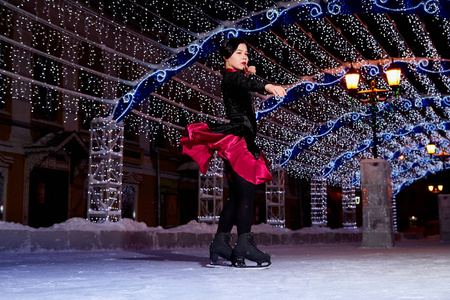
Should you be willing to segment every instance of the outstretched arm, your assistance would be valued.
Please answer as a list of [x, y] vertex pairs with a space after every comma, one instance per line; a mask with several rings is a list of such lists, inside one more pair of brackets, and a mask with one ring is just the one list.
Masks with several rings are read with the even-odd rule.
[[[286, 89], [281, 86], [271, 84], [267, 84], [264, 88], [267, 92], [276, 96], [282, 97], [286, 96]], [[256, 68], [253, 66], [249, 66], [245, 65], [243, 71], [244, 71], [244, 75], [247, 76], [252, 74], [256, 74]]]

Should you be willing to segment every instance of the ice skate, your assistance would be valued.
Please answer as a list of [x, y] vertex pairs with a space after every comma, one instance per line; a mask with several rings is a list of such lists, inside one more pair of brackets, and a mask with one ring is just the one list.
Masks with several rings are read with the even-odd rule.
[[[233, 250], [229, 243], [231, 237], [231, 233], [219, 232], [217, 233], [216, 233], [214, 238], [210, 246], [210, 255], [211, 265], [217, 265], [224, 264], [219, 262], [218, 263], [219, 257], [221, 257], [229, 261], [233, 260], [232, 259]], [[228, 264], [231, 265], [231, 263]]]
[[[241, 234], [239, 237], [233, 252], [234, 259], [233, 263], [235, 267], [242, 268], [268, 268], [271, 264], [270, 255], [263, 252], [257, 248], [254, 242], [253, 237], [253, 233], [249, 233]], [[258, 264], [255, 266], [247, 266], [245, 263], [245, 258]]]

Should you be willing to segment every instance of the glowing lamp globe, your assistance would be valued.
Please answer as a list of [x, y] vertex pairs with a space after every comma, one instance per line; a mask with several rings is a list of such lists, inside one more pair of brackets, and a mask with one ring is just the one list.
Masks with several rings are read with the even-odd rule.
[[388, 83], [391, 86], [399, 86], [400, 82], [401, 74], [401, 69], [397, 64], [393, 63], [387, 68], [387, 69], [385, 72], [387, 77]]
[[351, 67], [345, 75], [346, 85], [348, 90], [355, 90], [357, 89], [360, 77], [360, 75], [356, 70], [355, 68]]
[[436, 153], [436, 145], [432, 143], [431, 143], [426, 146], [426, 147], [428, 154], [432, 155]]
[[439, 193], [443, 191], [443, 185], [440, 184], [435, 187], [434, 185], [430, 185], [428, 186], [428, 190], [433, 193]]

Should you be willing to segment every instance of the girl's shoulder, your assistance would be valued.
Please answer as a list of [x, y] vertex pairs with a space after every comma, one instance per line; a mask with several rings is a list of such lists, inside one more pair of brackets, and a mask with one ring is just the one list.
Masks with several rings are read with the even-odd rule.
[[237, 84], [243, 81], [246, 81], [250, 79], [250, 78], [245, 76], [243, 72], [239, 71], [235, 72], [228, 72], [223, 75], [222, 83], [233, 84]]

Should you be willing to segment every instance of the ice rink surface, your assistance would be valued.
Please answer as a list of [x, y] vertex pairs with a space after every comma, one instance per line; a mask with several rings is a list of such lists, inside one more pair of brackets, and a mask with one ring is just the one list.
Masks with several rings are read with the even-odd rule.
[[132, 251], [74, 251], [0, 252], [0, 299], [41, 299], [184, 299], [322, 299], [450, 299], [450, 244], [439, 243], [438, 236], [422, 240], [397, 242], [394, 249], [362, 249], [359, 244], [327, 244], [259, 247], [272, 256], [272, 265], [269, 269], [259, 270], [227, 268], [214, 269], [204, 267], [208, 262], [208, 249], [188, 248], [183, 249]]

